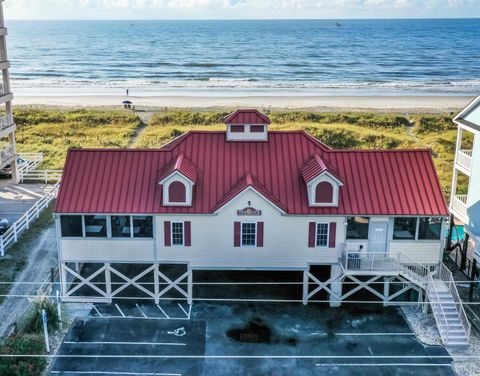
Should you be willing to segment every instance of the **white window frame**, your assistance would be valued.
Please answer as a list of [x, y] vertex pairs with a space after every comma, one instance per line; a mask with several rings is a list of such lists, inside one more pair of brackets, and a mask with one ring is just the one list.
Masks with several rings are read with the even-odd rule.
[[[307, 185], [308, 196], [309, 202], [309, 206], [314, 207], [338, 207], [338, 204], [340, 187], [344, 184], [328, 172], [325, 172], [320, 175], [311, 181]], [[329, 203], [316, 203], [316, 189], [317, 185], [322, 182], [327, 182], [331, 184], [333, 189], [333, 201]]]
[[[162, 202], [163, 206], [192, 206], [193, 196], [193, 192], [194, 182], [187, 178], [182, 174], [176, 171], [167, 177], [158, 183], [162, 186]], [[184, 184], [186, 191], [186, 202], [170, 202], [169, 197], [169, 188], [171, 183], [175, 182], [176, 181]]]
[[[315, 229], [315, 247], [318, 248], [329, 248], [330, 236], [330, 224], [327, 222], [316, 222]], [[326, 245], [318, 245], [319, 225], [326, 225], [327, 229], [327, 234]]]
[[[257, 222], [253, 221], [243, 221], [245, 222], [241, 222], [240, 231], [240, 246], [244, 248], [252, 248], [257, 247], [258, 233], [258, 226]], [[247, 245], [243, 244], [243, 225], [245, 224], [252, 224], [254, 225], [255, 233], [254, 238], [255, 240], [254, 245]]]
[[[172, 221], [170, 227], [170, 242], [171, 246], [177, 247], [181, 247], [185, 246], [185, 222], [183, 221]], [[173, 239], [173, 230], [174, 224], [181, 224], [182, 226], [182, 244], [174, 244]]]

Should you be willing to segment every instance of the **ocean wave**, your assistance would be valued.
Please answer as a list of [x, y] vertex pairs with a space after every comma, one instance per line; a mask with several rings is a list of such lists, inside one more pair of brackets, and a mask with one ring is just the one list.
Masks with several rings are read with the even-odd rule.
[[24, 89], [35, 88], [69, 89], [74, 88], [100, 88], [109, 89], [124, 88], [148, 90], [189, 89], [262, 89], [266, 90], [285, 89], [300, 90], [304, 89], [311, 90], [317, 89], [322, 90], [379, 90], [396, 92], [403, 91], [430, 92], [471, 93], [480, 91], [480, 79], [449, 81], [400, 81], [380, 82], [376, 81], [354, 82], [326, 82], [304, 81], [264, 81], [253, 78], [243, 78], [233, 79], [210, 77], [197, 77], [191, 78], [187, 76], [180, 79], [166, 79], [154, 77], [148, 77], [144, 79], [120, 79], [113, 81], [104, 81], [96, 79], [53, 79], [45, 77], [41, 78], [26, 77], [18, 78], [12, 78], [12, 87]]

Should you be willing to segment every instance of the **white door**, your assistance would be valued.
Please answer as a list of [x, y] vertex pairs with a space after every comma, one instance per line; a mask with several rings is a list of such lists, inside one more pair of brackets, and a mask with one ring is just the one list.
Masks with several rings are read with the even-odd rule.
[[387, 246], [387, 242], [388, 224], [384, 223], [377, 223], [371, 222], [371, 231], [369, 245], [369, 252], [386, 252]]

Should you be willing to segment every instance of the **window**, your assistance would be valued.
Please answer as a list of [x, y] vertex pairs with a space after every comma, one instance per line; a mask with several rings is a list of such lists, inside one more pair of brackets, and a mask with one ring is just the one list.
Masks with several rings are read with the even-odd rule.
[[169, 185], [168, 190], [168, 201], [172, 203], [185, 203], [186, 201], [186, 189], [185, 185], [181, 182], [179, 181], [174, 181]]
[[125, 237], [130, 238], [131, 236], [131, 229], [130, 216], [111, 216], [111, 225], [112, 237], [114, 238], [121, 237]]
[[184, 223], [182, 222], [172, 222], [171, 225], [171, 233], [172, 245], [184, 245]]
[[394, 219], [394, 223], [393, 240], [415, 240], [416, 234], [417, 218], [404, 218], [400, 217]]
[[230, 131], [233, 133], [243, 133], [245, 132], [245, 128], [244, 125], [231, 125], [230, 127]]
[[347, 220], [347, 231], [346, 240], [367, 240], [369, 231], [369, 217], [348, 217]]
[[420, 240], [440, 240], [441, 236], [442, 218], [420, 218], [418, 238]]
[[255, 133], [263, 133], [265, 128], [263, 125], [251, 125], [250, 128], [250, 132]]
[[133, 238], [149, 238], [153, 237], [153, 216], [133, 216], [132, 218]]
[[61, 225], [61, 233], [63, 237], [83, 237], [82, 216], [78, 215], [62, 215], [60, 219]]
[[87, 216], [84, 216], [85, 226], [85, 233], [86, 237], [107, 237], [106, 219], [106, 215], [96, 215], [92, 216], [91, 215]]
[[317, 223], [316, 232], [316, 246], [321, 247], [327, 247], [328, 245], [329, 228], [329, 224], [327, 223]]
[[244, 246], [256, 246], [256, 223], [242, 223], [241, 240], [241, 245]]
[[333, 185], [328, 182], [325, 181], [318, 183], [315, 190], [315, 202], [318, 203], [333, 203]]

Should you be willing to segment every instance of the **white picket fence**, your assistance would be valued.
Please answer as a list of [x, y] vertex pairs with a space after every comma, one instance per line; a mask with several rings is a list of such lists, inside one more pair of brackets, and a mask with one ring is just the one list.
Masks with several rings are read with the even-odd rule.
[[0, 236], [0, 257], [4, 257], [6, 248], [17, 242], [19, 237], [22, 233], [30, 228], [30, 224], [39, 217], [41, 212], [48, 207], [51, 202], [57, 197], [60, 182], [57, 182], [54, 186], [52, 191], [47, 193], [40, 199], [36, 201], [34, 205], [23, 214], [4, 234]]

